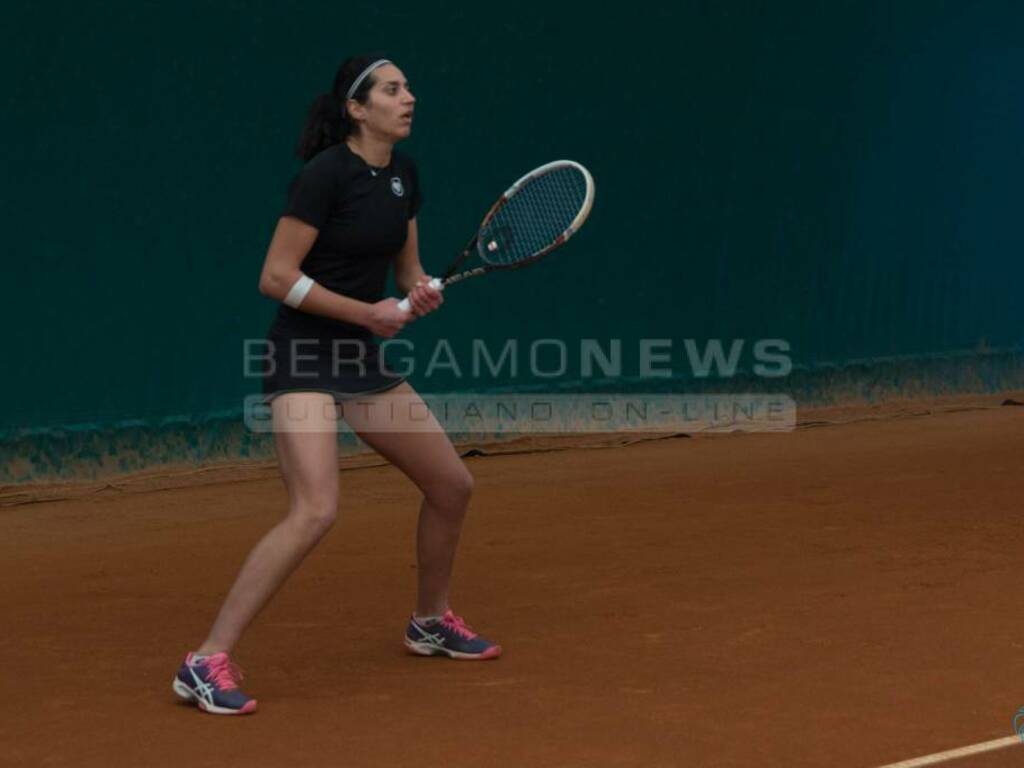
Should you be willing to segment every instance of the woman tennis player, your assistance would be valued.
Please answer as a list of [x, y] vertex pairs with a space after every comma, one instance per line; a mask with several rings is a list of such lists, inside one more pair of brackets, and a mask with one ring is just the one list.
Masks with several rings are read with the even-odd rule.
[[[338, 502], [337, 423], [340, 403], [355, 396], [387, 410], [388, 403], [422, 403], [408, 383], [385, 367], [373, 337], [393, 337], [409, 322], [438, 308], [443, 295], [429, 286], [418, 255], [416, 217], [421, 199], [415, 164], [393, 146], [410, 135], [415, 99], [401, 70], [385, 58], [366, 56], [347, 59], [338, 69], [331, 91], [317, 98], [311, 108], [297, 151], [306, 163], [289, 187], [287, 205], [272, 237], [260, 279], [261, 293], [282, 302], [267, 338], [271, 350], [262, 390], [271, 403], [276, 453], [289, 497], [288, 514], [251, 550], [205, 641], [186, 657], [174, 680], [174, 692], [210, 713], [235, 714], [254, 712], [257, 702], [239, 689], [240, 673], [228, 656], [249, 623], [336, 521]], [[502, 648], [476, 634], [448, 607], [449, 580], [474, 480], [433, 416], [407, 433], [391, 422], [387, 431], [350, 423], [362, 440], [405, 473], [423, 492], [417, 531], [418, 601], [406, 630], [405, 643], [410, 652], [461, 659], [494, 659]], [[396, 299], [383, 297], [388, 270], [394, 264], [397, 287], [410, 298], [411, 312], [401, 310]]]

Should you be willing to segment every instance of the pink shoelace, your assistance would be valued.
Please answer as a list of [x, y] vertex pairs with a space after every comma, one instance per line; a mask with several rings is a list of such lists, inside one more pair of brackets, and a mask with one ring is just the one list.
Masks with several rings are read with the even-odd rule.
[[472, 639], [477, 637], [477, 633], [473, 632], [469, 626], [465, 622], [462, 617], [456, 615], [449, 609], [443, 616], [441, 620], [442, 624], [467, 639]]
[[231, 662], [226, 653], [221, 652], [213, 655], [204, 660], [203, 664], [207, 666], [209, 678], [222, 690], [231, 690], [239, 688], [238, 682], [244, 678], [242, 671], [235, 663]]

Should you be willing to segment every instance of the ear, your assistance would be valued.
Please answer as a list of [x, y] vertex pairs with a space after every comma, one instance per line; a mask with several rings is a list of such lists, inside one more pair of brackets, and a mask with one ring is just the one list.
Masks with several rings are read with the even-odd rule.
[[366, 119], [367, 110], [366, 106], [354, 99], [348, 99], [346, 103], [346, 110], [348, 114], [353, 120], [362, 121]]

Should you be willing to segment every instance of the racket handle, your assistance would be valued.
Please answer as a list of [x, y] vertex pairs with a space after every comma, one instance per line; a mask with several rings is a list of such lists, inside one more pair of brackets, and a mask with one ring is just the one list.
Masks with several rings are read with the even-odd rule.
[[[435, 290], [440, 291], [444, 289], [444, 284], [439, 278], [434, 278], [426, 285], [428, 285]], [[408, 298], [408, 296], [400, 301], [398, 305], [399, 309], [405, 312], [409, 312], [411, 309], [411, 305]]]

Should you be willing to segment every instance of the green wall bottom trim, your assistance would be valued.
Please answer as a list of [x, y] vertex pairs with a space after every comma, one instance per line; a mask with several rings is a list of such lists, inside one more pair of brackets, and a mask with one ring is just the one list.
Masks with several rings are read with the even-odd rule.
[[[240, 409], [155, 420], [132, 419], [112, 424], [81, 424], [58, 428], [20, 430], [0, 435], [0, 483], [7, 485], [40, 482], [99, 480], [164, 465], [194, 465], [242, 460], [268, 460], [274, 457], [272, 434], [252, 432], [244, 425]], [[801, 407], [878, 402], [950, 395], [989, 393], [1024, 389], [1024, 351], [1017, 348], [997, 351], [872, 359], [832, 365], [798, 366], [785, 378], [759, 378], [746, 374], [727, 379], [614, 379], [580, 381], [503, 389], [510, 393], [549, 392], [680, 394], [776, 393], [789, 395]], [[363, 449], [353, 434], [339, 434], [341, 453], [357, 453]]]

